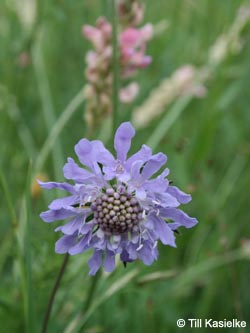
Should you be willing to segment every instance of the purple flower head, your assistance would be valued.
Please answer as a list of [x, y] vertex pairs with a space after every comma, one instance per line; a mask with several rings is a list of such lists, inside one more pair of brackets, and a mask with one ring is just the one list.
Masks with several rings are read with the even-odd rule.
[[136, 154], [126, 158], [131, 145], [131, 141], [136, 132], [129, 121], [121, 124], [117, 130], [114, 141], [114, 145], [116, 152], [116, 158], [111, 154], [99, 140], [90, 141], [85, 139], [80, 140], [75, 147], [75, 151], [83, 167], [79, 166], [73, 159], [69, 158], [63, 169], [65, 178], [71, 181], [75, 184], [50, 182], [39, 182], [40, 186], [47, 189], [57, 188], [69, 192], [68, 196], [51, 201], [48, 211], [41, 213], [41, 218], [48, 223], [60, 220], [69, 220], [54, 230], [59, 231], [64, 235], [56, 242], [55, 249], [56, 253], [68, 253], [72, 255], [82, 253], [89, 249], [93, 249], [93, 255], [89, 261], [90, 275], [95, 275], [102, 263], [105, 271], [110, 272], [115, 269], [115, 259], [118, 254], [122, 262], [126, 263], [140, 259], [147, 265], [151, 265], [158, 257], [157, 245], [159, 240], [166, 245], [176, 247], [174, 232], [177, 228], [183, 226], [187, 228], [193, 227], [198, 221], [190, 217], [179, 208], [180, 204], [185, 204], [191, 201], [191, 196], [170, 185], [167, 176], [170, 170], [164, 169], [157, 177], [153, 177], [164, 165], [167, 159], [163, 152], [153, 155], [151, 149], [144, 144]]

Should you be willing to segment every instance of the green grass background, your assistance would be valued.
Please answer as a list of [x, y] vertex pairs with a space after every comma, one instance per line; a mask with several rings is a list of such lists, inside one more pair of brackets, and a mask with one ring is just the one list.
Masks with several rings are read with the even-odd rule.
[[[242, 49], [238, 54], [229, 53], [225, 59], [216, 69], [207, 84], [208, 93], [204, 99], [192, 99], [168, 131], [161, 133], [161, 141], [153, 149], [167, 154], [172, 179], [176, 185], [188, 192], [192, 188], [193, 202], [183, 209], [199, 219], [199, 225], [189, 230], [181, 230], [181, 235], [177, 236], [177, 249], [161, 246], [159, 260], [149, 268], [136, 261], [125, 269], [120, 264], [112, 274], [102, 274], [93, 296], [92, 303], [86, 314], [83, 310], [94, 278], [88, 276], [87, 262], [90, 253], [71, 257], [55, 301], [49, 328], [50, 333], [63, 332], [120, 332], [142, 333], [153, 332], [207, 332], [203, 329], [177, 328], [176, 323], [177, 318], [211, 318], [219, 320], [236, 318], [247, 322], [247, 329], [219, 329], [223, 332], [250, 332], [250, 268], [249, 264], [250, 220], [250, 174], [249, 170], [250, 138], [250, 23], [242, 31]], [[63, 257], [54, 253], [54, 244], [59, 235], [53, 231], [56, 225], [44, 224], [38, 215], [58, 193], [44, 193], [36, 198], [30, 196], [30, 183], [33, 179], [37, 160], [46, 139], [68, 104], [84, 86], [84, 58], [91, 45], [82, 38], [81, 28], [84, 23], [93, 24], [100, 15], [110, 16], [110, 2], [106, 0], [76, 1], [56, 0], [37, 0], [38, 13], [33, 24], [29, 26], [22, 23], [18, 9], [18, 0], [0, 0], [0, 143], [1, 182], [0, 213], [0, 331], [6, 333], [25, 332], [30, 333], [39, 332], [49, 296]], [[155, 24], [166, 19], [170, 26], [150, 42], [148, 52], [153, 58], [153, 64], [137, 76], [141, 87], [140, 96], [131, 108], [123, 108], [120, 120], [128, 120], [133, 106], [141, 104], [153, 88], [183, 64], [189, 63], [199, 67], [207, 63], [209, 50], [219, 35], [229, 31], [241, 5], [250, 5], [250, 1], [232, 0], [146, 0], [146, 21]], [[68, 156], [74, 156], [73, 147], [78, 140], [86, 135], [86, 127], [83, 119], [84, 105], [80, 104], [73, 116], [66, 122], [41, 170], [50, 180], [63, 181], [62, 166]], [[158, 127], [169, 111], [170, 105], [161, 117], [154, 120], [150, 126], [137, 132], [132, 150], [136, 150]], [[29, 60], [26, 66], [20, 66], [20, 56], [25, 51]]]

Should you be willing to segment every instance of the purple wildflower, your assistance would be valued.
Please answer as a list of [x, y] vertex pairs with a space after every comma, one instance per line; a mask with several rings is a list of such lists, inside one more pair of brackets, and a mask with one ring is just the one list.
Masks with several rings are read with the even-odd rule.
[[114, 145], [117, 155], [116, 159], [99, 140], [92, 141], [81, 139], [75, 147], [75, 151], [80, 161], [84, 165], [83, 169], [70, 157], [63, 169], [65, 178], [74, 181], [74, 186], [68, 183], [46, 182], [38, 182], [42, 187], [48, 189], [56, 188], [66, 190], [70, 195], [53, 201], [49, 206], [49, 210], [41, 214], [41, 218], [46, 222], [69, 219], [67, 223], [54, 229], [64, 234], [56, 243], [55, 248], [56, 253], [68, 253], [72, 255], [82, 253], [89, 249], [93, 249], [93, 255], [89, 261], [90, 275], [95, 275], [102, 263], [106, 272], [114, 271], [116, 255], [120, 255], [120, 260], [125, 263], [140, 259], [147, 265], [151, 265], [158, 257], [157, 245], [159, 240], [165, 245], [176, 246], [174, 232], [177, 228], [183, 226], [187, 228], [193, 227], [197, 223], [196, 219], [190, 217], [178, 208], [181, 204], [185, 204], [191, 201], [191, 196], [170, 185], [167, 177], [169, 170], [165, 170], [155, 178], [151, 177], [163, 167], [167, 159], [163, 152], [153, 155], [151, 149], [144, 144], [139, 151], [127, 159], [127, 154], [130, 148], [131, 141], [135, 134], [135, 130], [129, 122], [125, 122], [118, 127], [114, 140]]

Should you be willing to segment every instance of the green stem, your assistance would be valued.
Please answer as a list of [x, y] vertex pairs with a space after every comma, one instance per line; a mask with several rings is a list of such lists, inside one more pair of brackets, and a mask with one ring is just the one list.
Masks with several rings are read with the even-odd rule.
[[118, 95], [119, 93], [119, 55], [117, 34], [118, 30], [118, 24], [116, 6], [116, 2], [115, 0], [111, 0], [111, 4], [112, 26], [112, 38], [113, 60], [113, 97], [112, 95], [113, 103], [113, 133], [114, 135], [118, 126], [119, 103]]
[[60, 270], [58, 274], [54, 285], [50, 296], [47, 308], [45, 314], [43, 322], [42, 329], [41, 333], [46, 333], [47, 331], [48, 324], [52, 308], [54, 302], [55, 296], [60, 284], [60, 282], [66, 268], [68, 262], [69, 256], [70, 255], [66, 254], [62, 263]]
[[[96, 275], [92, 278], [90, 288], [88, 293], [87, 298], [84, 304], [83, 311], [83, 318], [88, 311], [90, 307], [91, 307], [95, 292], [96, 288], [98, 284], [99, 278], [101, 277], [101, 273], [100, 270], [99, 270]], [[84, 321], [80, 326], [78, 332], [80, 332], [84, 329], [85, 325], [86, 322]]]
[[[84, 305], [84, 313], [88, 310], [92, 302], [96, 287], [97, 287], [98, 282], [101, 275], [100, 271], [100, 269], [94, 277], [93, 277], [91, 281], [91, 285], [89, 291], [86, 301]], [[82, 330], [82, 327], [81, 328]]]

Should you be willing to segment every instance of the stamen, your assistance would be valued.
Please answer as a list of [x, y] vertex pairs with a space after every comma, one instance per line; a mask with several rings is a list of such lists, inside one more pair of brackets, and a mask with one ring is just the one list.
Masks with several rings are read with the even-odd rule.
[[137, 251], [141, 250], [143, 246], [143, 244], [140, 244], [138, 248], [135, 250]]
[[85, 215], [78, 231], [78, 238], [81, 233], [82, 227], [85, 225], [86, 217]]
[[141, 249], [142, 249], [143, 246], [142, 241], [142, 232], [140, 226], [139, 227], [139, 245], [137, 249], [135, 250], [138, 251]]
[[150, 230], [145, 229], [145, 231], [146, 231], [149, 238], [153, 243], [154, 241], [154, 240], [151, 235], [149, 231]]
[[157, 205], [159, 205], [161, 203], [157, 200], [152, 200], [153, 203]]

